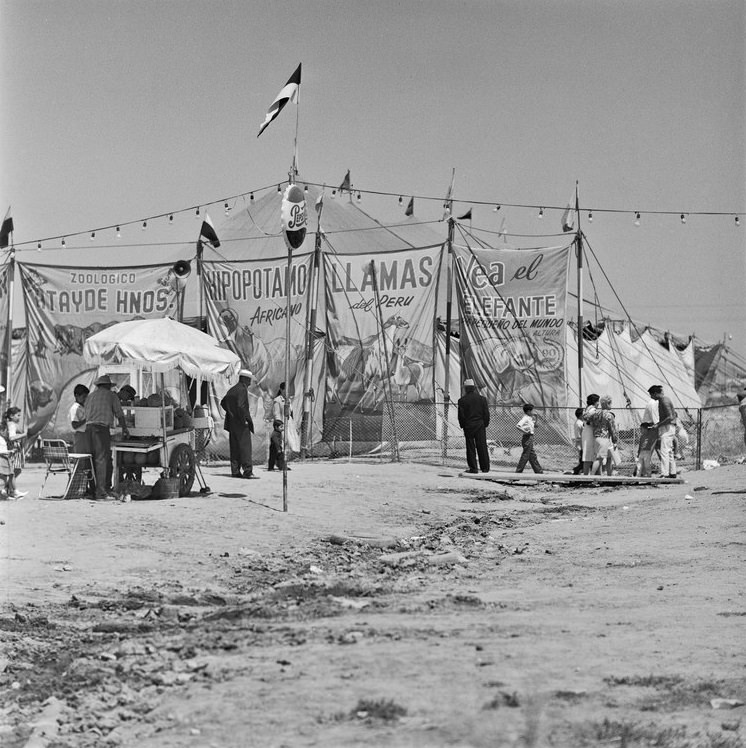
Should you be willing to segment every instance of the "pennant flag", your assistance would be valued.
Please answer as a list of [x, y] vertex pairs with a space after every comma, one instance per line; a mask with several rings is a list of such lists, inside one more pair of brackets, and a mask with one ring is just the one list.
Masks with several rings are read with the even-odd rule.
[[340, 193], [344, 191], [351, 191], [351, 183], [350, 170], [347, 170], [346, 174], [339, 188]]
[[408, 216], [412, 216], [414, 212], [414, 199], [415, 198], [411, 197], [405, 210], [405, 215]]
[[14, 231], [13, 220], [11, 214], [11, 208], [10, 205], [0, 228], [0, 249], [7, 248], [9, 244], [9, 235]]
[[455, 167], [452, 170], [452, 177], [449, 185], [448, 190], [443, 203], [444, 211], [443, 215], [442, 220], [446, 220], [450, 216], [452, 195], [455, 181]]
[[457, 217], [459, 221], [460, 220], [467, 220], [471, 221], [472, 219], [472, 209], [471, 207], [462, 215]]
[[257, 137], [259, 137], [267, 126], [276, 118], [289, 101], [295, 101], [298, 93], [301, 80], [301, 65], [300, 63], [295, 71], [273, 101], [267, 112], [264, 122], [261, 125]]
[[321, 214], [323, 209], [324, 197], [324, 192], [322, 188], [322, 192], [318, 196], [315, 202], [315, 209], [320, 219]]
[[575, 227], [575, 212], [570, 203], [568, 203], [562, 216], [562, 231], [567, 232], [574, 231]]
[[204, 220], [203, 220], [199, 238], [212, 245], [216, 249], [220, 247], [220, 242], [209, 215], [206, 212]]

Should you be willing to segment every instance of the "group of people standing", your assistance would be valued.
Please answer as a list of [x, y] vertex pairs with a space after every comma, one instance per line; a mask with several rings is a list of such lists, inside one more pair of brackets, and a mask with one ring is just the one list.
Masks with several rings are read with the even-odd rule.
[[[610, 396], [594, 394], [587, 395], [585, 408], [576, 408], [574, 437], [579, 460], [572, 473], [578, 475], [605, 474], [610, 476], [621, 461], [618, 450], [619, 434]], [[677, 478], [675, 441], [677, 428], [677, 415], [671, 399], [664, 394], [662, 384], [649, 387], [650, 400], [643, 414], [640, 443], [635, 474], [644, 477], [650, 477], [652, 470], [652, 454], [657, 449], [660, 456], [660, 473], [662, 477]], [[458, 400], [458, 419], [465, 436], [468, 473], [489, 472], [490, 464], [486, 432], [490, 422], [489, 408], [486, 398], [478, 393], [474, 381], [468, 378], [464, 383], [465, 394]], [[535, 418], [533, 404], [523, 404], [524, 415], [515, 426], [521, 433], [522, 450], [515, 472], [522, 473], [526, 465], [530, 464], [535, 473], [544, 473], [534, 447]]]

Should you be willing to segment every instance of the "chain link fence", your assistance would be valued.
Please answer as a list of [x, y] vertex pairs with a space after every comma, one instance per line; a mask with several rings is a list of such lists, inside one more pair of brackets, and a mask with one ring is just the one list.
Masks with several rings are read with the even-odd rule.
[[[346, 415], [338, 412], [326, 425], [321, 439], [308, 450], [308, 457], [316, 458], [396, 460], [465, 469], [465, 441], [458, 423], [456, 401], [433, 403], [394, 403], [378, 416]], [[678, 421], [686, 433], [676, 437], [674, 446], [678, 468], [686, 470], [700, 469], [707, 460], [723, 463], [741, 461], [746, 453], [744, 430], [737, 405], [712, 408], [678, 410]], [[535, 448], [543, 468], [546, 472], [570, 472], [578, 463], [579, 457], [573, 438], [575, 408], [534, 408], [536, 419]], [[514, 471], [521, 453], [521, 432], [515, 427], [523, 413], [520, 407], [492, 408], [487, 435], [492, 470]], [[619, 446], [622, 460], [617, 473], [631, 475], [635, 468], [639, 445], [643, 409], [617, 411], [620, 423], [632, 423], [636, 426], [619, 429]], [[653, 454], [653, 471], [657, 469], [658, 457]]]

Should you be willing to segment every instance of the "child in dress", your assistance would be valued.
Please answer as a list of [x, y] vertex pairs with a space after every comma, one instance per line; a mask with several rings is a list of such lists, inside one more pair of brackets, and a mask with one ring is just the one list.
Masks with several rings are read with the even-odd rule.
[[9, 498], [18, 499], [23, 498], [27, 492], [21, 492], [16, 489], [16, 478], [21, 473], [23, 465], [23, 440], [26, 436], [26, 431], [21, 430], [20, 425], [21, 410], [17, 407], [11, 407], [6, 411], [4, 426], [2, 435], [6, 443], [6, 450], [10, 452], [10, 474], [6, 486]]
[[524, 415], [515, 426], [523, 433], [522, 440], [522, 446], [523, 450], [515, 472], [521, 473], [528, 461], [535, 473], [543, 473], [543, 470], [538, 460], [534, 447], [535, 419], [533, 415], [534, 406], [528, 403], [523, 406]]
[[11, 457], [12, 453], [8, 450], [7, 443], [4, 437], [0, 434], [0, 500], [15, 500], [15, 497], [10, 496], [8, 488], [12, 483], [13, 471], [11, 464]]
[[582, 474], [583, 470], [583, 459], [582, 438], [583, 430], [585, 423], [583, 419], [584, 408], [577, 408], [575, 412], [574, 437], [574, 445], [578, 453], [579, 463], [572, 469], [572, 474], [577, 475]]

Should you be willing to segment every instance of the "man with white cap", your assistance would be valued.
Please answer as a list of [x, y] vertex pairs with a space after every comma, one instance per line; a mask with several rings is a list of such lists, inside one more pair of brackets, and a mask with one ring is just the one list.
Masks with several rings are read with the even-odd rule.
[[85, 406], [86, 418], [86, 432], [92, 457], [96, 484], [95, 500], [110, 500], [115, 498], [111, 492], [113, 467], [111, 449], [111, 439], [110, 428], [116, 420], [122, 428], [123, 437], [130, 436], [118, 394], [112, 391], [113, 382], [109, 376], [105, 374], [95, 380], [96, 389], [88, 395]]
[[487, 400], [477, 392], [473, 379], [465, 379], [464, 384], [465, 393], [458, 401], [458, 416], [459, 424], [464, 432], [466, 443], [466, 454], [469, 473], [478, 473], [477, 463], [482, 472], [489, 472], [490, 467], [489, 454], [486, 435], [486, 429], [489, 424], [490, 416]]
[[225, 412], [224, 428], [229, 434], [230, 460], [232, 477], [252, 479], [258, 478], [253, 472], [252, 447], [252, 440], [251, 436], [254, 432], [253, 421], [250, 412], [250, 405], [248, 389], [253, 378], [252, 371], [243, 368], [239, 372], [239, 382], [230, 388], [220, 403]]

